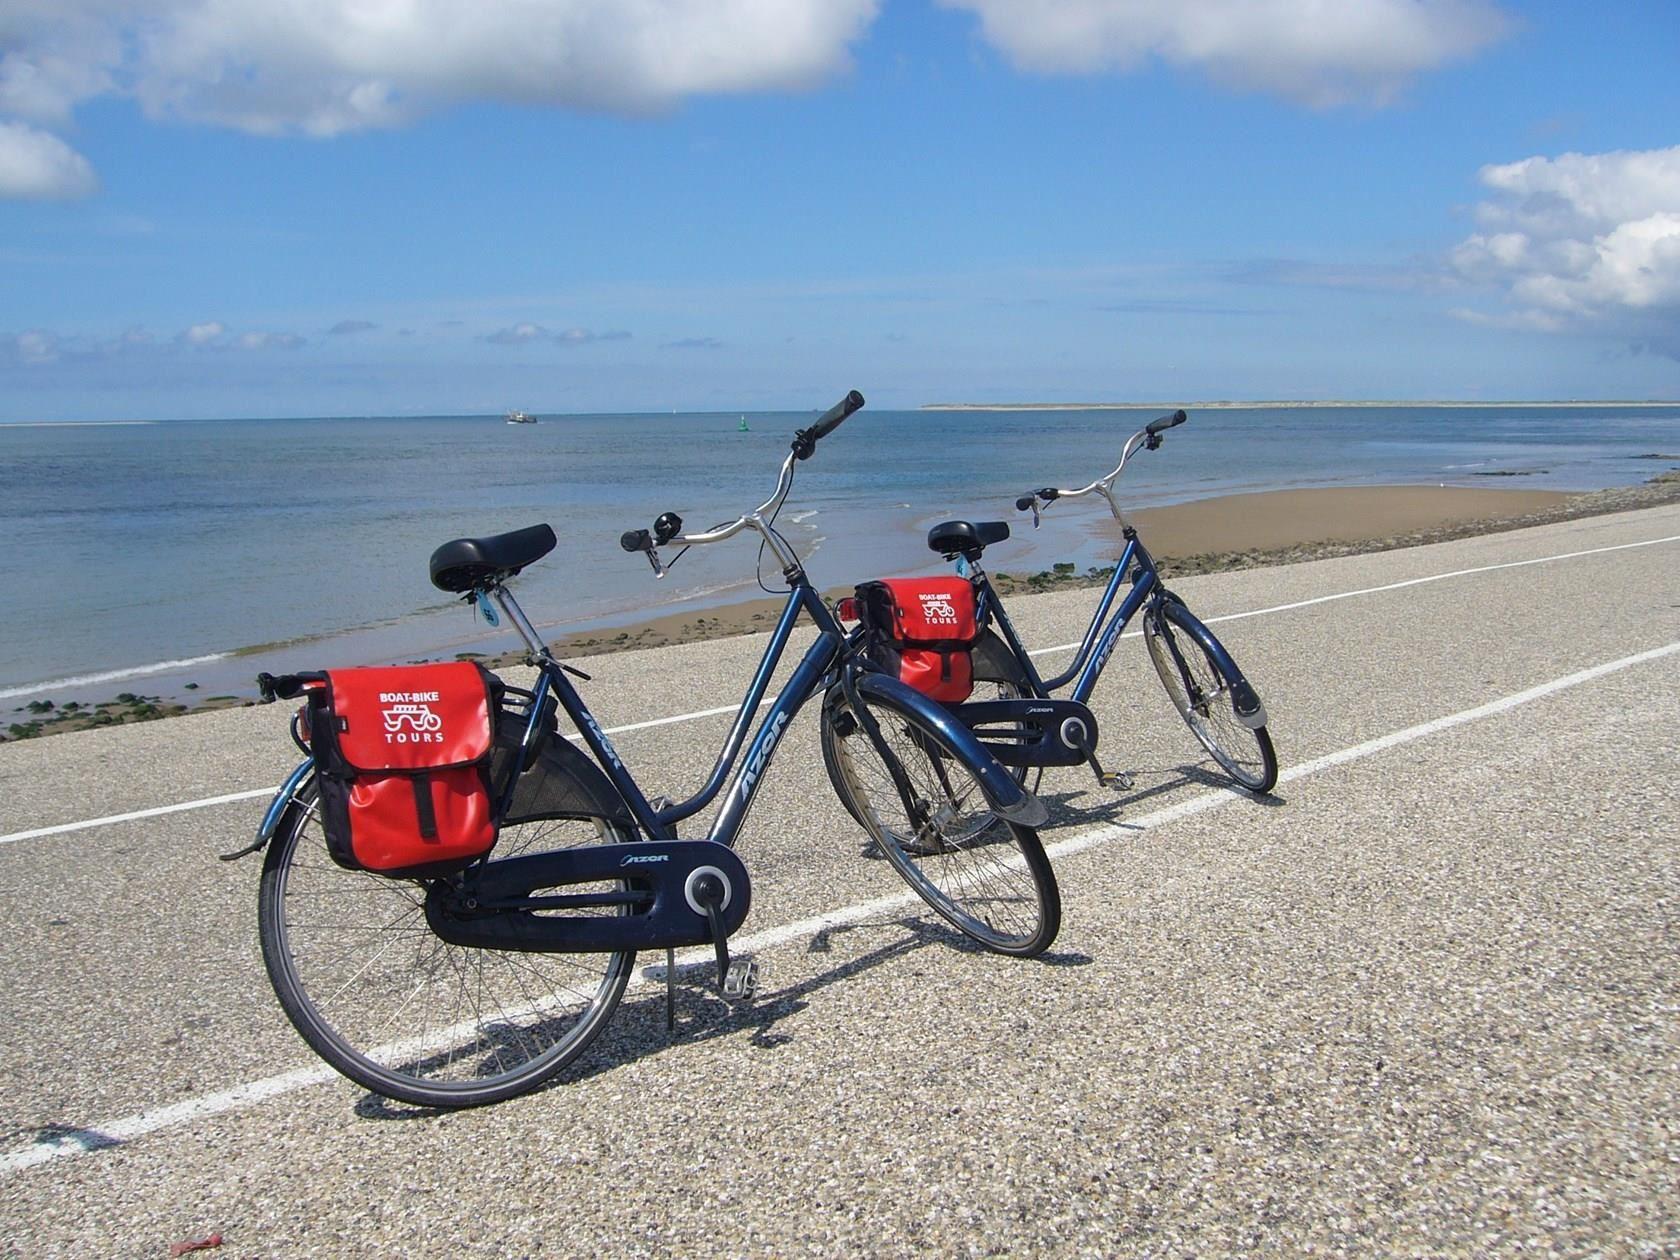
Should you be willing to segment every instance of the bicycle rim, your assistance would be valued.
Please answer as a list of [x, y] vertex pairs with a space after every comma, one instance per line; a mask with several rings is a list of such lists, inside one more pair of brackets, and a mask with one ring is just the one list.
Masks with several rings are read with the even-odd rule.
[[824, 730], [833, 768], [857, 808], [860, 819], [899, 874], [926, 903], [957, 928], [993, 951], [1022, 956], [1040, 954], [1054, 939], [1060, 923], [1059, 892], [1036, 832], [992, 814], [977, 780], [932, 733], [909, 718], [883, 706], [871, 706], [888, 751], [903, 772], [911, 797], [907, 803], [879, 751], [853, 715], [842, 711]]
[[1229, 683], [1212, 656], [1186, 627], [1176, 624], [1172, 604], [1148, 611], [1142, 624], [1147, 650], [1171, 702], [1201, 745], [1240, 786], [1256, 792], [1265, 792], [1275, 785], [1277, 770], [1274, 751], [1267, 730], [1247, 728], [1236, 716]]
[[[306, 1042], [339, 1072], [378, 1094], [421, 1106], [470, 1106], [498, 1101], [533, 1088], [576, 1058], [604, 1026], [616, 1007], [634, 964], [634, 954], [546, 954], [472, 949], [444, 943], [425, 924], [425, 883], [341, 869], [328, 857], [312, 783], [305, 785], [265, 864], [258, 916], [265, 964], [281, 1005]], [[499, 858], [584, 844], [624, 842], [630, 838], [603, 820], [536, 819], [505, 824], [493, 856]]]

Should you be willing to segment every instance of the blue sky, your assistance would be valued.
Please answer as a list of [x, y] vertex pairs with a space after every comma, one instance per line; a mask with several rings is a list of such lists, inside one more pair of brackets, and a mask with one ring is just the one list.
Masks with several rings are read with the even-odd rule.
[[511, 0], [504, 4], [350, 0], [7, 0], [0, 8], [0, 420], [819, 407], [854, 385], [882, 407], [935, 401], [1680, 397], [1680, 4], [1496, 4], [1482, 0], [1067, 0]]

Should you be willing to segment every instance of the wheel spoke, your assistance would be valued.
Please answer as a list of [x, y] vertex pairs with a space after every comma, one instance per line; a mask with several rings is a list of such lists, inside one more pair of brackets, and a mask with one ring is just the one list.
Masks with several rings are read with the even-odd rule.
[[[425, 915], [426, 884], [346, 870], [327, 859], [313, 786], [309, 784], [267, 861], [259, 910], [265, 958], [286, 1012], [311, 1046], [339, 1071], [390, 1097], [431, 1105], [461, 1105], [495, 1100], [528, 1089], [565, 1065], [599, 1032], [621, 995], [634, 959], [629, 953], [553, 955], [483, 950], [451, 944], [432, 934]], [[584, 819], [537, 818], [506, 823], [493, 858], [629, 839], [608, 824]], [[526, 773], [567, 773], [541, 762]]]
[[837, 789], [848, 800], [896, 869], [931, 906], [960, 929], [991, 948], [1014, 953], [1036, 953], [1048, 945], [1059, 922], [1059, 898], [1035, 835], [1028, 829], [1015, 827], [993, 813], [972, 771], [911, 719], [883, 709], [874, 712], [884, 745], [912, 794], [906, 802], [882, 752], [859, 723], [850, 720], [848, 733], [842, 736], [831, 718], [824, 723], [824, 748]]

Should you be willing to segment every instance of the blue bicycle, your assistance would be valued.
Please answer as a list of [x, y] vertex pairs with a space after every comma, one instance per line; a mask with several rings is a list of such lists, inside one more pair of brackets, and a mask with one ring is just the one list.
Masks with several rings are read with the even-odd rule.
[[[732, 848], [787, 726], [811, 697], [825, 696], [824, 713], [847, 728], [846, 766], [894, 798], [889, 821], [862, 819], [899, 874], [944, 919], [991, 950], [1024, 957], [1043, 952], [1059, 931], [1061, 901], [1036, 829], [1046, 811], [962, 718], [874, 667], [829, 611], [774, 523], [797, 467], [864, 400], [855, 391], [795, 438], [772, 497], [731, 522], [688, 535], [674, 512], [620, 539], [662, 574], [661, 546], [709, 544], [751, 531], [777, 559], [787, 583], [787, 602], [705, 785], [687, 801], [650, 802], [567, 675], [588, 676], [555, 659], [505, 584], [557, 545], [548, 525], [446, 543], [430, 559], [433, 584], [507, 618], [540, 674], [533, 691], [507, 690], [489, 774], [499, 798], [500, 837], [489, 856], [442, 876], [399, 878], [336, 865], [323, 842], [316, 760], [300, 764], [275, 798], [248, 853], [266, 847], [259, 899], [259, 931], [266, 968], [282, 1007], [308, 1044], [339, 1072], [379, 1094], [419, 1105], [460, 1107], [495, 1102], [531, 1089], [566, 1067], [600, 1034], [627, 988], [637, 950], [713, 944], [724, 994], [749, 997], [757, 981], [751, 959], [730, 958], [727, 939], [745, 922], [751, 878]], [[820, 631], [748, 742], [747, 734], [801, 613]], [[675, 829], [721, 796], [721, 805], [705, 840], [680, 840]], [[262, 679], [265, 699], [302, 694], [306, 674]], [[562, 710], [576, 728], [583, 748], [557, 735]], [[667, 1008], [674, 969], [667, 953]]]
[[[1237, 785], [1256, 794], [1268, 793], [1276, 784], [1279, 767], [1259, 694], [1222, 643], [1163, 582], [1156, 563], [1114, 496], [1113, 483], [1136, 453], [1161, 447], [1164, 432], [1186, 421], [1181, 409], [1152, 422], [1126, 440], [1119, 464], [1104, 476], [1078, 489], [1041, 488], [1016, 499], [1017, 510], [1032, 512], [1036, 527], [1040, 513], [1059, 501], [1097, 493], [1118, 522], [1125, 545], [1071, 664], [1055, 677], [1042, 678], [980, 562], [986, 547], [1009, 538], [1007, 522], [947, 521], [930, 529], [928, 547], [951, 560], [961, 560], [976, 588], [978, 605], [994, 626], [982, 635], [974, 651], [974, 678], [989, 694], [1010, 698], [1046, 698], [1072, 684], [1067, 697], [1081, 704], [1088, 701], [1126, 626], [1142, 612], [1142, 635], [1151, 660], [1173, 706], [1201, 746]], [[1108, 786], [1129, 788], [1129, 775], [1105, 773], [1096, 755], [1095, 725], [1072, 734], [1099, 781]], [[867, 802], [838, 776], [834, 783], [854, 815], [867, 813]]]

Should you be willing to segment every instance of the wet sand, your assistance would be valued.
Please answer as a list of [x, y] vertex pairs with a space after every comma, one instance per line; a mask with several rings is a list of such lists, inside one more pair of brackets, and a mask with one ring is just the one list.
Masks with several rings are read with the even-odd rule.
[[[1334, 487], [1234, 495], [1135, 511], [1129, 517], [1167, 575], [1251, 567], [1426, 544], [1466, 536], [1680, 501], [1680, 471], [1667, 471], [1643, 484], [1579, 494], [1499, 488], [1424, 486]], [[778, 597], [676, 612], [614, 627], [576, 631], [551, 641], [558, 657], [575, 658], [621, 650], [771, 631], [785, 602]], [[57, 707], [20, 706], [8, 716], [10, 730], [0, 728], [0, 739], [29, 737], [84, 727], [170, 717], [204, 708], [251, 702], [243, 697], [217, 696], [194, 706], [126, 693], [120, 699], [66, 713]], [[985, 562], [994, 582], [1003, 593], [1045, 591], [1106, 580], [1107, 568], [1077, 572], [1072, 564], [1032, 575], [1009, 571], [1011, 540], [991, 548]], [[1113, 520], [1106, 513], [1090, 518], [1094, 535], [1119, 541]], [[496, 667], [519, 662], [522, 652], [478, 658]], [[830, 598], [850, 592], [843, 587], [825, 591]], [[1025, 517], [1010, 524], [1024, 529]]]

